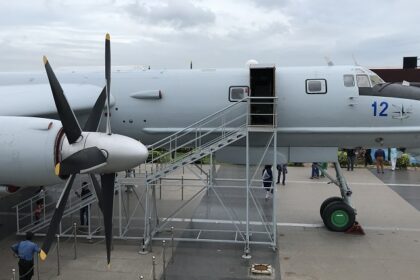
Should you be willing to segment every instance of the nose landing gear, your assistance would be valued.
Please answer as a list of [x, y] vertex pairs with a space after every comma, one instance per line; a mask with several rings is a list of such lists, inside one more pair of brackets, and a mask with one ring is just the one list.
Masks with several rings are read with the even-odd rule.
[[323, 174], [329, 178], [331, 182], [337, 185], [340, 189], [341, 197], [331, 197], [326, 199], [321, 205], [320, 210], [320, 214], [327, 229], [331, 231], [338, 232], [345, 232], [352, 228], [355, 223], [356, 214], [356, 210], [351, 206], [351, 198], [352, 192], [344, 178], [339, 164], [338, 162], [335, 162], [334, 165], [336, 172], [336, 179], [333, 178], [322, 169]]

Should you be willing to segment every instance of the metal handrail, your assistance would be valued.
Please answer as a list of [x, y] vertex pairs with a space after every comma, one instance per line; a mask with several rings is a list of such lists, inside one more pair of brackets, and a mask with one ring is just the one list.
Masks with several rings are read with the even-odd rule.
[[[226, 125], [228, 125], [238, 120], [243, 117], [245, 118], [247, 114], [243, 114], [225, 123], [224, 126], [220, 127], [214, 128], [210, 128], [207, 130], [205, 130], [205, 133], [196, 138], [183, 143], [175, 148], [178, 149], [186, 147], [195, 142], [197, 142], [197, 139], [200, 139], [213, 133], [234, 132], [238, 131], [238, 129], [236, 128], [228, 128], [228, 130], [224, 129]], [[171, 154], [174, 150], [170, 150], [160, 155], [155, 158], [151, 158], [153, 159], [148, 163], [152, 163]], [[195, 145], [195, 148], [199, 148], [199, 146]], [[175, 162], [179, 159], [175, 160], [170, 162]], [[175, 139], [171, 140], [174, 141]]]
[[[277, 108], [273, 107], [273, 112], [269, 113], [257, 113], [251, 112], [251, 105], [259, 105], [276, 104], [277, 97], [269, 96], [264, 96], [260, 97], [246, 97], [206, 117], [175, 133], [166, 137], [150, 146], [149, 147], [151, 158], [147, 163], [154, 165], [154, 174], [146, 175], [147, 180], [153, 180], [160, 176], [162, 172], [167, 172], [164, 170], [176, 169], [175, 165], [180, 163], [191, 157], [191, 159], [197, 160], [208, 154], [207, 149], [216, 144], [238, 133], [247, 126], [254, 126], [249, 123], [250, 116], [272, 116], [273, 120], [272, 125], [275, 126], [277, 114]], [[234, 111], [233, 108], [237, 108], [238, 104], [244, 104], [244, 100], [247, 107], [239, 107], [239, 109], [246, 109], [245, 114], [240, 111]], [[189, 147], [193, 149], [178, 156], [177, 150]], [[156, 164], [161, 159], [169, 158], [169, 161], [164, 164]], [[154, 152], [160, 150], [164, 150], [156, 157]], [[261, 100], [261, 102], [248, 102], [248, 100]], [[228, 127], [235, 123], [240, 126], [232, 127]], [[198, 158], [194, 157], [194, 154], [198, 154]], [[205, 143], [201, 142], [205, 139]]]
[[[50, 189], [46, 189], [41, 192], [13, 206], [16, 210], [16, 219], [18, 231], [24, 229], [43, 225], [49, 221], [52, 217], [56, 202], [52, 201], [48, 203], [46, 201], [47, 196], [51, 193], [55, 192]], [[90, 204], [96, 201], [96, 197], [92, 193], [83, 200], [77, 198], [77, 203], [74, 202], [76, 196], [70, 196], [65, 208], [64, 213], [73, 212], [72, 208], [78, 209], [86, 204]], [[35, 209], [34, 207], [39, 200], [43, 200], [43, 204], [44, 203], [42, 212], [41, 217], [38, 221], [34, 219]], [[78, 191], [85, 186], [79, 186], [73, 190], [74, 192]], [[29, 222], [24, 223], [25, 219]], [[90, 185], [88, 182], [88, 187]]]
[[[234, 131], [230, 132], [228, 133], [230, 134], [226, 134], [213, 139], [211, 141], [207, 142], [203, 145], [199, 147], [201, 151], [205, 150], [209, 148], [213, 145], [217, 143], [223, 139], [227, 138], [238, 133], [239, 132], [241, 132], [246, 125], [244, 124]], [[195, 150], [188, 153], [182, 155], [182, 156], [171, 162], [168, 163], [170, 164], [176, 164], [183, 161], [187, 158], [193, 155], [198, 152]], [[158, 172], [162, 170], [163, 170], [167, 169], [165, 168], [164, 167], [157, 170], [156, 171]]]
[[237, 104], [241, 104], [245, 101], [249, 99], [249, 97], [246, 97], [242, 99], [208, 116], [200, 120], [181, 130], [171, 135], [164, 138], [149, 146], [149, 148], [153, 148], [153, 146], [158, 145], [163, 142], [167, 142], [167, 140], [172, 138], [177, 135], [187, 131], [192, 128], [195, 128], [199, 124], [206, 121], [215, 116], [235, 106], [237, 106]]

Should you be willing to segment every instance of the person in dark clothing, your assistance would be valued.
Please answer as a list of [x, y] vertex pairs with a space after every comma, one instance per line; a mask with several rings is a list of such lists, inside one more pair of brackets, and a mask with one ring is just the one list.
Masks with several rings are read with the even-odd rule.
[[287, 168], [287, 164], [277, 164], [277, 166], [276, 167], [278, 172], [277, 181], [276, 183], [278, 184], [280, 183], [280, 179], [282, 172], [283, 174], [282, 185], [285, 185], [285, 182], [287, 171], [288, 173]]
[[41, 250], [38, 245], [32, 242], [33, 234], [32, 232], [26, 232], [26, 240], [13, 245], [11, 248], [15, 255], [18, 256], [19, 260], [18, 267], [19, 265], [19, 275], [20, 275], [19, 279], [30, 280], [34, 273], [34, 262], [33, 257], [34, 253], [39, 253]]
[[346, 150], [347, 154], [347, 171], [353, 171], [355, 161], [356, 157], [356, 154], [354, 149], [348, 149]]
[[35, 223], [38, 223], [41, 217], [41, 214], [44, 206], [43, 204], [43, 200], [39, 200], [36, 202], [36, 206], [34, 211]]
[[380, 148], [376, 150], [374, 156], [376, 161], [377, 173], [384, 173], [383, 162], [384, 164], [385, 155], [385, 151]]
[[[91, 192], [90, 190], [87, 182], [83, 182], [82, 185], [81, 193], [80, 194], [76, 192], [75, 192], [78, 197], [80, 197], [82, 201], [86, 199], [91, 196]], [[80, 209], [80, 223], [81, 225], [85, 225], [85, 217], [86, 219], [86, 225], [88, 225], [89, 219], [89, 205], [87, 205]]]
[[266, 194], [265, 199], [268, 200], [270, 196], [270, 193], [273, 194], [273, 190], [272, 186], [273, 180], [273, 176], [271, 168], [271, 165], [265, 165], [264, 169], [262, 174], [263, 186], [266, 191]]
[[367, 165], [371, 165], [373, 163], [371, 155], [371, 149], [366, 149], [365, 152], [364, 157], [365, 163], [365, 167], [367, 167]]
[[313, 162], [312, 165], [312, 170], [310, 179], [319, 179], [319, 174], [320, 176], [319, 171], [318, 164], [317, 162]]

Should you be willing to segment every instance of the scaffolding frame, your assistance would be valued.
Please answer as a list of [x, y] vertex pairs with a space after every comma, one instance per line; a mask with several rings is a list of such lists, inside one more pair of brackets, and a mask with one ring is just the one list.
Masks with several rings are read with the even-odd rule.
[[[133, 178], [123, 178], [117, 177], [115, 191], [118, 196], [113, 216], [117, 221], [117, 230], [118, 234], [114, 234], [114, 239], [131, 240], [140, 240], [141, 252], [147, 252], [152, 245], [153, 240], [167, 240], [172, 239], [168, 232], [175, 230], [185, 232], [196, 232], [195, 237], [173, 237], [177, 241], [191, 241], [244, 244], [244, 258], [250, 258], [251, 245], [269, 245], [274, 251], [277, 247], [277, 228], [276, 223], [277, 201], [277, 191], [273, 182], [273, 194], [272, 205], [270, 209], [271, 220], [266, 219], [264, 211], [256, 194], [261, 191], [262, 180], [256, 178], [261, 166], [270, 149], [274, 158], [270, 161], [275, 167], [277, 163], [277, 97], [268, 97], [247, 97], [227, 107], [241, 106], [246, 101], [246, 114], [239, 116], [245, 118], [245, 126], [240, 125], [240, 130], [227, 127], [238, 121], [239, 117], [232, 120], [227, 117], [225, 109], [211, 116], [221, 118], [223, 125], [216, 130], [221, 133], [222, 137], [211, 140], [211, 145], [203, 144], [201, 138], [195, 138], [191, 140], [201, 145], [193, 153], [188, 155], [190, 160], [195, 160], [203, 157], [203, 149], [207, 149], [210, 160], [210, 167], [207, 173], [201, 166], [195, 170], [191, 164], [178, 164], [176, 168], [172, 168], [170, 164], [145, 164], [143, 169], [138, 166], [140, 176]], [[176, 179], [165, 178], [167, 174], [161, 170], [174, 170], [180, 167], [189, 169], [201, 186], [196, 193], [175, 209], [166, 217], [159, 217], [156, 190], [159, 182], [160, 199], [164, 188], [162, 182], [167, 181], [176, 182]], [[232, 229], [215, 229], [207, 228], [197, 229], [179, 228], [175, 229], [169, 224], [179, 222], [179, 218], [174, 217], [193, 201], [205, 195], [213, 195], [229, 218], [224, 220], [206, 219], [200, 219], [199, 223], [208, 225], [217, 224], [231, 225]], [[217, 150], [233, 143], [243, 137], [246, 141], [246, 149], [245, 180], [238, 180], [243, 186], [229, 186], [217, 184], [215, 154]], [[92, 196], [89, 200], [72, 203], [66, 207], [71, 207], [62, 218], [71, 217], [83, 207], [89, 206], [87, 232], [77, 232], [76, 237], [91, 239], [104, 238], [102, 220], [97, 204], [96, 197]], [[225, 203], [222, 191], [230, 188], [245, 190], [245, 209], [240, 213], [246, 218], [241, 218]], [[253, 173], [251, 171], [250, 148], [251, 150], [250, 135], [266, 135], [267, 141], [262, 155]], [[37, 230], [37, 235], [46, 235], [42, 230], [48, 225], [36, 226], [33, 222], [33, 204], [38, 197], [34, 197], [25, 202], [29, 205], [29, 211], [22, 211], [24, 203], [16, 207], [18, 223], [17, 234], [25, 234], [19, 225], [19, 214], [24, 214], [31, 219], [31, 223]], [[273, 107], [273, 113], [267, 114], [261, 114], [251, 113], [252, 102], [259, 99], [268, 100]], [[250, 125], [250, 118], [256, 115], [272, 116], [273, 120], [270, 125]], [[62, 223], [59, 228], [59, 235], [63, 237], [74, 237], [73, 222], [69, 225]], [[130, 199], [124, 199], [123, 194], [126, 189], [136, 196], [136, 203], [132, 212], [129, 207]], [[133, 226], [133, 222], [139, 219], [137, 213], [140, 208], [143, 209], [143, 228]], [[225, 235], [230, 232], [234, 238], [202, 238], [205, 233]], [[208, 135], [215, 131], [207, 131], [200, 127], [200, 137]], [[251, 217], [250, 213], [251, 209], [255, 209], [259, 220]], [[185, 218], [181, 222], [198, 222], [193, 218]], [[43, 221], [47, 224], [47, 215], [44, 210]], [[98, 217], [92, 216], [94, 206]], [[143, 188], [143, 192], [139, 195], [136, 190]], [[185, 179], [181, 176], [181, 183], [183, 187]], [[252, 239], [256, 236], [265, 237], [261, 239]], [[181, 202], [184, 199], [182, 186]], [[46, 193], [42, 193], [44, 204]], [[257, 226], [263, 229], [252, 229]], [[154, 175], [160, 171], [160, 176]], [[138, 188], [132, 187], [137, 184]], [[150, 176], [154, 176], [152, 181]]]

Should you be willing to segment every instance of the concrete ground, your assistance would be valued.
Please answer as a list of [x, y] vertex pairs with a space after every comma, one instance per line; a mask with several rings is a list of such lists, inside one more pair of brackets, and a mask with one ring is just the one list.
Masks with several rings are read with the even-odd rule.
[[[419, 279], [420, 271], [420, 212], [369, 171], [363, 168], [350, 172], [344, 171], [348, 182], [353, 190], [353, 203], [358, 212], [357, 219], [365, 229], [367, 235], [361, 236], [328, 232], [324, 227], [284, 226], [279, 228], [280, 237], [279, 242], [280, 265], [282, 279], [414, 279]], [[291, 169], [288, 183], [285, 188], [281, 187], [280, 193], [279, 222], [284, 223], [290, 222], [314, 225], [321, 222], [319, 215], [319, 206], [326, 197], [337, 195], [338, 191], [334, 185], [324, 185], [324, 179], [319, 181], [308, 180], [309, 170], [301, 169]], [[412, 171], [395, 171], [401, 173], [401, 178], [418, 177], [407, 173]], [[420, 187], [416, 187], [416, 193], [420, 195]]]
[[[354, 193], [353, 203], [358, 212], [357, 219], [365, 229], [366, 236], [330, 232], [323, 227], [319, 211], [322, 201], [328, 197], [338, 195], [338, 188], [331, 184], [327, 184], [327, 179], [309, 179], [310, 167], [290, 167], [285, 186], [277, 185], [278, 197], [277, 219], [278, 223], [278, 250], [274, 252], [266, 246], [255, 245], [251, 247], [252, 260], [248, 261], [242, 259], [243, 245], [237, 244], [228, 245], [220, 243], [177, 243], [173, 255], [169, 247], [166, 251], [167, 261], [174, 260], [167, 267], [166, 279], [350, 279], [420, 279], [420, 212], [415, 208], [420, 192], [420, 186], [416, 185], [420, 176], [420, 171], [395, 171], [394, 176], [387, 172], [378, 177], [367, 169], [357, 168], [352, 172], [343, 171]], [[57, 276], [57, 264], [56, 251], [52, 250], [49, 257], [45, 263], [40, 264], [40, 279], [139, 279], [140, 274], [146, 279], [152, 279], [152, 255], [156, 256], [156, 273], [162, 280], [162, 250], [160, 241], [154, 242], [153, 252], [146, 255], [138, 255], [139, 246], [138, 241], [115, 241], [112, 257], [112, 265], [109, 271], [105, 263], [105, 246], [102, 240], [94, 240], [92, 244], [85, 240], [79, 240], [77, 260], [73, 260], [73, 244], [71, 239], [63, 239], [61, 245], [61, 276]], [[9, 250], [10, 245], [19, 239], [9, 232], [12, 228], [13, 219], [9, 215], [1, 215], [0, 252], [0, 279], [11, 279], [11, 269], [17, 265]], [[201, 218], [206, 214], [210, 218], [226, 219], [213, 200], [203, 196], [184, 213], [185, 218]], [[258, 262], [271, 263], [275, 269], [275, 275], [268, 277], [249, 276], [249, 264]], [[223, 165], [218, 172], [218, 178], [227, 178], [244, 175], [242, 167]], [[232, 192], [227, 194], [226, 203], [239, 213], [241, 205], [241, 197]], [[158, 202], [164, 213], [175, 199], [168, 191], [166, 198]], [[0, 207], [3, 214], [11, 211], [3, 208], [3, 199]], [[398, 188], [404, 195], [400, 195], [392, 189]], [[188, 228], [198, 226], [192, 222], [187, 225]], [[411, 188], [409, 194], [403, 190], [407, 187]], [[261, 203], [273, 203], [262, 199]], [[263, 204], [263, 209], [270, 208]], [[328, 169], [333, 175], [332, 168]]]

